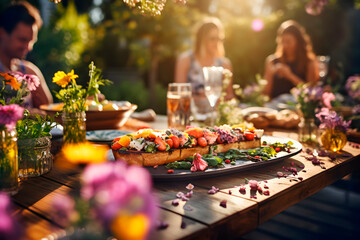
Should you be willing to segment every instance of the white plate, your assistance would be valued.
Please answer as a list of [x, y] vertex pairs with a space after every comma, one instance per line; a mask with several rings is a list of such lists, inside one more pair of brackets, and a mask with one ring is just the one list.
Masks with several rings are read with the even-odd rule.
[[123, 135], [130, 133], [130, 131], [118, 130], [96, 130], [94, 131], [87, 131], [86, 134], [86, 140], [90, 141], [99, 142], [112, 142], [113, 140], [114, 139]]

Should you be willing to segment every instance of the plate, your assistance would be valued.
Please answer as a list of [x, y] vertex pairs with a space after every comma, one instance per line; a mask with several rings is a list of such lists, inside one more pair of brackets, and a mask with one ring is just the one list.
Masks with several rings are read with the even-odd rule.
[[118, 130], [97, 130], [93, 131], [87, 131], [86, 134], [86, 140], [96, 142], [112, 142], [113, 140], [114, 139], [120, 136], [130, 133], [130, 131]]
[[273, 163], [281, 161], [297, 154], [302, 151], [302, 146], [299, 142], [292, 139], [287, 138], [283, 138], [272, 136], [266, 136], [266, 135], [262, 137], [262, 141], [266, 141], [270, 144], [277, 142], [286, 143], [290, 141], [294, 143], [293, 148], [290, 153], [283, 152], [279, 152], [276, 157], [270, 159], [266, 161], [259, 162], [255, 162], [243, 160], [237, 160], [236, 165], [226, 164], [224, 168], [214, 168], [199, 172], [192, 172], [189, 170], [179, 169], [175, 169], [173, 174], [169, 174], [167, 171], [169, 170], [163, 165], [156, 167], [158, 168], [148, 167], [145, 168], [149, 171], [154, 180], [164, 181], [163, 180], [169, 181], [174, 180], [184, 180], [196, 178], [200, 178], [213, 177], [236, 172], [250, 169], [259, 167]]
[[264, 107], [247, 107], [249, 108], [242, 109], [241, 112], [244, 116], [249, 115], [253, 113], [260, 113], [264, 114], [268, 113], [272, 113], [276, 114], [277, 112], [278, 111], [272, 108]]

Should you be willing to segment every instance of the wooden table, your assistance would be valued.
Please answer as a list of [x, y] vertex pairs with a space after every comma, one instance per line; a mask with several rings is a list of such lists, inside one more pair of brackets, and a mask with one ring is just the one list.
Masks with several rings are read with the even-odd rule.
[[[350, 173], [360, 169], [360, 149], [355, 148], [348, 143], [343, 150], [352, 156], [338, 156], [335, 160], [331, 160], [327, 157], [322, 157], [324, 167], [316, 166], [302, 156], [306, 153], [301, 153], [289, 159], [265, 167], [220, 177], [194, 180], [191, 182], [195, 187], [193, 196], [188, 202], [180, 201], [179, 207], [171, 204], [178, 192], [187, 192], [186, 186], [190, 181], [160, 182], [154, 182], [154, 190], [159, 200], [159, 208], [162, 220], [170, 225], [165, 229], [156, 231], [151, 235], [151, 239], [200, 239], [235, 238], [254, 229], [259, 225], [290, 206], [306, 198]], [[12, 198], [16, 205], [16, 213], [21, 216], [26, 228], [27, 239], [39, 239], [55, 232], [62, 234], [62, 228], [51, 221], [50, 208], [52, 199], [71, 191], [79, 187], [79, 174], [66, 175], [54, 168], [50, 173], [40, 177], [23, 181], [20, 192]], [[239, 193], [239, 186], [245, 183], [245, 178], [261, 181], [261, 187], [265, 184], [269, 187], [270, 195], [257, 194], [257, 198], [252, 198], [248, 185], [245, 194]], [[303, 177], [302, 181], [289, 178], [277, 178], [277, 171], [285, 172], [283, 167], [295, 166], [299, 171], [298, 177]], [[297, 139], [297, 134], [293, 132], [276, 131], [271, 133], [276, 136], [282, 136]], [[213, 186], [221, 189], [217, 194], [208, 194], [208, 190]], [[222, 200], [227, 200], [227, 208], [220, 206]], [[301, 170], [298, 166], [300, 165], [306, 166]]]

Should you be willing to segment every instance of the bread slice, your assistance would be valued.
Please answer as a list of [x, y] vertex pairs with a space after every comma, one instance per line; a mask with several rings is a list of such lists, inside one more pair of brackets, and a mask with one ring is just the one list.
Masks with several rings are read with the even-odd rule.
[[[152, 166], [161, 165], [185, 159], [192, 156], [197, 153], [204, 155], [209, 153], [209, 146], [204, 147], [196, 146], [197, 147], [188, 148], [176, 149], [166, 152], [162, 152], [150, 153], [138, 151], [130, 150], [125, 151], [123, 150], [112, 150], [114, 155], [115, 159], [121, 159], [126, 161], [129, 165], [134, 164], [141, 166]], [[251, 141], [244, 141], [233, 143], [222, 144], [218, 144], [217, 147], [216, 152], [226, 152], [231, 149], [251, 149], [256, 148], [261, 146], [261, 139], [255, 139]]]

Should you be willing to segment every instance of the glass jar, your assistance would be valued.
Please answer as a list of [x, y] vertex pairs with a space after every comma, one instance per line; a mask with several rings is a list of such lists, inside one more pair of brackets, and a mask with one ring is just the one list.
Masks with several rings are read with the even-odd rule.
[[0, 190], [7, 192], [11, 195], [16, 194], [19, 188], [18, 171], [18, 159], [17, 138], [17, 134], [15, 129], [11, 130], [8, 130], [4, 127], [0, 127]]
[[338, 152], [342, 150], [345, 145], [347, 141], [347, 139], [346, 134], [339, 130], [333, 129], [327, 129], [322, 133], [321, 138], [321, 140], [323, 147], [327, 150], [334, 152]]
[[50, 171], [53, 165], [53, 160], [51, 152], [50, 153], [51, 147], [51, 136], [45, 136], [45, 137], [26, 139], [18, 139], [19, 166], [19, 176], [24, 178], [27, 177], [34, 177], [39, 176], [46, 173]]
[[63, 130], [63, 142], [64, 144], [73, 143], [77, 143], [86, 141], [86, 114], [83, 110], [83, 112], [63, 112], [62, 116]]
[[304, 143], [310, 145], [316, 145], [318, 142], [318, 127], [316, 126], [314, 118], [306, 118], [302, 117], [300, 118], [300, 122], [298, 125], [298, 134], [299, 142]]

